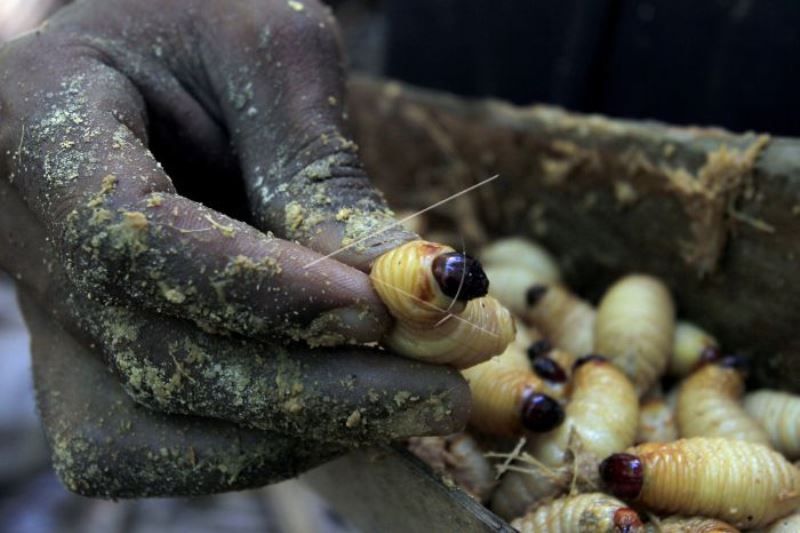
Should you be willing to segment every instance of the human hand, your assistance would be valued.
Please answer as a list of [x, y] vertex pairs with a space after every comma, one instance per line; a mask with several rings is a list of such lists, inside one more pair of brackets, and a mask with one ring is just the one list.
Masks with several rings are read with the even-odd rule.
[[[396, 358], [364, 347], [309, 348], [379, 340], [390, 320], [365, 275], [373, 258], [415, 236], [397, 229], [383, 232], [327, 260], [323, 257], [391, 222], [391, 213], [362, 170], [354, 146], [344, 131], [342, 70], [334, 22], [327, 10], [311, 0], [181, 1], [84, 0], [61, 11], [42, 28], [0, 49], [0, 178], [0, 266], [18, 277], [34, 339], [33, 355], [42, 414], [57, 468], [70, 488], [88, 495], [125, 496], [195, 494], [252, 486], [287, 477], [353, 445], [431, 433], [449, 433], [463, 426], [468, 410], [468, 389], [455, 371]], [[166, 449], [168, 457], [189, 457], [195, 437], [204, 442], [202, 470], [182, 460], [160, 460], [155, 478], [146, 460]], [[115, 393], [90, 357], [104, 360], [135, 401], [163, 414], [138, 409]], [[231, 478], [220, 469], [231, 455], [220, 450], [237, 447], [241, 472]], [[134, 419], [134, 436], [123, 429]]]

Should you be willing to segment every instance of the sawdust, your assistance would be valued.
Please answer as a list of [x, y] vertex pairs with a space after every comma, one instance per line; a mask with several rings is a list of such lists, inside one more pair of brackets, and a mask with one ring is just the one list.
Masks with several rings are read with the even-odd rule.
[[706, 162], [694, 176], [684, 169], [663, 169], [668, 180], [668, 187], [677, 193], [686, 214], [690, 221], [692, 240], [683, 244], [684, 259], [690, 264], [695, 265], [700, 276], [704, 276], [714, 271], [718, 265], [730, 231], [728, 216], [739, 197], [749, 185], [756, 160], [769, 141], [769, 136], [761, 135], [744, 149], [736, 149], [723, 145], [706, 155]]

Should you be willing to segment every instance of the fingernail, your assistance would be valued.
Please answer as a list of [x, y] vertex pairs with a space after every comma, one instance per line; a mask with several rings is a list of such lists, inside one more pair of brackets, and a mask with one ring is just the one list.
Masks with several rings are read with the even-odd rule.
[[437, 392], [430, 391], [419, 395], [417, 401], [405, 400], [406, 396], [401, 392], [394, 396], [394, 413], [389, 417], [385, 419], [386, 426], [386, 433], [391, 435], [393, 439], [424, 435], [447, 435], [463, 430], [469, 418], [471, 401], [471, 396], [468, 387], [457, 371], [449, 372], [449, 376], [439, 376], [445, 382], [451, 382], [446, 388]]
[[[343, 246], [342, 242], [345, 236], [345, 224], [338, 222], [330, 222], [319, 225], [313, 238], [303, 244], [322, 254], [337, 252], [333, 259], [368, 273], [372, 264], [379, 256], [404, 243], [419, 238], [414, 234], [399, 227], [390, 228], [360, 242], [358, 246]], [[386, 224], [375, 225], [376, 228], [385, 226]], [[365, 228], [369, 224], [365, 222]]]

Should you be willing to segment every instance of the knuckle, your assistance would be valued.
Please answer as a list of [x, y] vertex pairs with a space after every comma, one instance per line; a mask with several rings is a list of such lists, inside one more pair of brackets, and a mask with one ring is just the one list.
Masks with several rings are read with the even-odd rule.
[[301, 44], [312, 49], [327, 48], [336, 43], [338, 39], [338, 29], [329, 9], [315, 0], [278, 0], [254, 0], [241, 6], [240, 30], [252, 37], [258, 42], [265, 42], [265, 28], [270, 28], [268, 34], [278, 39], [269, 39], [269, 42], [279, 45], [284, 44], [287, 50], [294, 50], [296, 45]]
[[304, 8], [302, 12], [291, 14], [287, 17], [286, 26], [288, 32], [297, 38], [310, 41], [320, 41], [326, 44], [330, 44], [335, 41], [336, 35], [336, 28], [332, 20], [324, 15], [324, 11], [315, 4], [313, 9]]

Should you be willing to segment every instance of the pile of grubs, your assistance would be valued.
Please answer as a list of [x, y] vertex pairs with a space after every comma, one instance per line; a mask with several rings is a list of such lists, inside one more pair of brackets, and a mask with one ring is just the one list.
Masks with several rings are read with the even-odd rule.
[[[515, 315], [516, 337], [500, 355], [462, 370], [473, 394], [473, 408], [467, 432], [445, 437], [422, 437], [409, 440], [409, 450], [522, 532], [732, 532], [738, 530], [800, 533], [800, 463], [792, 464], [800, 458], [800, 396], [767, 389], [745, 392], [747, 360], [723, 351], [714, 337], [697, 325], [676, 319], [672, 295], [663, 282], [649, 275], [629, 274], [610, 286], [596, 307], [572, 293], [562, 282], [558, 266], [548, 252], [527, 239], [509, 238], [485, 247], [478, 256], [489, 281], [488, 293]], [[663, 377], [678, 384], [668, 391], [662, 389]]]

